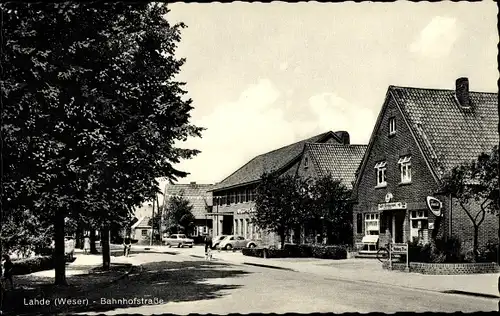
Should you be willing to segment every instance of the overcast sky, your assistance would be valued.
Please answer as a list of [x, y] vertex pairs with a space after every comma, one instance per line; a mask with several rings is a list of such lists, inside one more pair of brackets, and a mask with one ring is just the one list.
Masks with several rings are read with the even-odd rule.
[[326, 131], [348, 130], [352, 143], [364, 144], [368, 142], [389, 85], [453, 89], [456, 77], [467, 76], [470, 81], [470, 89], [476, 91], [497, 92], [497, 45], [499, 41], [496, 18], [497, 8], [494, 1], [480, 3], [454, 2], [424, 3], [401, 2], [391, 3], [285, 3], [171, 4], [167, 19], [172, 23], [183, 21], [188, 27], [183, 32], [177, 55], [187, 59], [178, 79], [186, 82], [188, 95], [193, 101], [192, 123], [207, 128], [202, 139], [189, 140], [183, 147], [196, 148], [202, 151], [196, 158], [182, 163], [177, 167], [192, 174], [178, 182], [214, 183], [219, 182], [257, 155]]

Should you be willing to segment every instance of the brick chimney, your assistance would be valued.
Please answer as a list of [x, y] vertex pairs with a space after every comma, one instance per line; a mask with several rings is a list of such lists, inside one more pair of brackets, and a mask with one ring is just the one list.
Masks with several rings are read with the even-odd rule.
[[338, 131], [334, 133], [341, 139], [342, 144], [346, 145], [350, 144], [350, 136], [348, 132], [346, 131]]
[[196, 186], [196, 182], [190, 182], [191, 187], [192, 186]]
[[460, 106], [464, 108], [469, 108], [471, 104], [470, 105], [469, 87], [469, 83], [468, 78], [464, 77], [456, 79], [456, 87], [455, 94]]

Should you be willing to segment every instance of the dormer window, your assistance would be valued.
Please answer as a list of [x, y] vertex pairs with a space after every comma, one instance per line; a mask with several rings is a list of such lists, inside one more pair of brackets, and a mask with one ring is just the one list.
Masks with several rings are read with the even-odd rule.
[[402, 156], [398, 161], [399, 166], [400, 164], [401, 179], [401, 183], [411, 183], [411, 178], [412, 180], [411, 173], [411, 156]]
[[390, 119], [389, 117], [389, 135], [394, 135], [396, 132], [396, 119], [395, 117], [391, 117]]
[[386, 187], [387, 185], [387, 179], [386, 175], [387, 167], [387, 163], [386, 161], [382, 161], [380, 162], [379, 162], [375, 165], [376, 175], [377, 182], [376, 187]]

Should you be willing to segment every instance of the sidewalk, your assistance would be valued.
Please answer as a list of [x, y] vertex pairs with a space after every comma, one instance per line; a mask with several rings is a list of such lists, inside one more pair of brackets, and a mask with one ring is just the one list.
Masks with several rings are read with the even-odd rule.
[[213, 251], [213, 258], [238, 264], [247, 264], [273, 267], [279, 269], [290, 269], [298, 272], [311, 273], [329, 278], [359, 282], [379, 283], [388, 285], [422, 290], [443, 292], [450, 291], [466, 292], [475, 295], [500, 298], [498, 290], [498, 278], [500, 274], [443, 275], [425, 275], [417, 273], [410, 273], [395, 271], [390, 271], [382, 269], [382, 265], [377, 259], [363, 259], [357, 258], [341, 260], [336, 260], [309, 258], [279, 258], [267, 259], [247, 256], [243, 256], [241, 252], [237, 252]]

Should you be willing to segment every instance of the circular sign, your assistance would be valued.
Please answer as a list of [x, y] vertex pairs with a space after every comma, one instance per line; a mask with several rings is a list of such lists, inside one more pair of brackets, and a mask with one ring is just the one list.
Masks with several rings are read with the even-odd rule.
[[391, 193], [387, 193], [385, 197], [385, 202], [388, 203], [392, 200], [393, 196]]
[[427, 198], [427, 205], [429, 209], [435, 216], [439, 217], [441, 216], [442, 202], [436, 198], [429, 196]]

